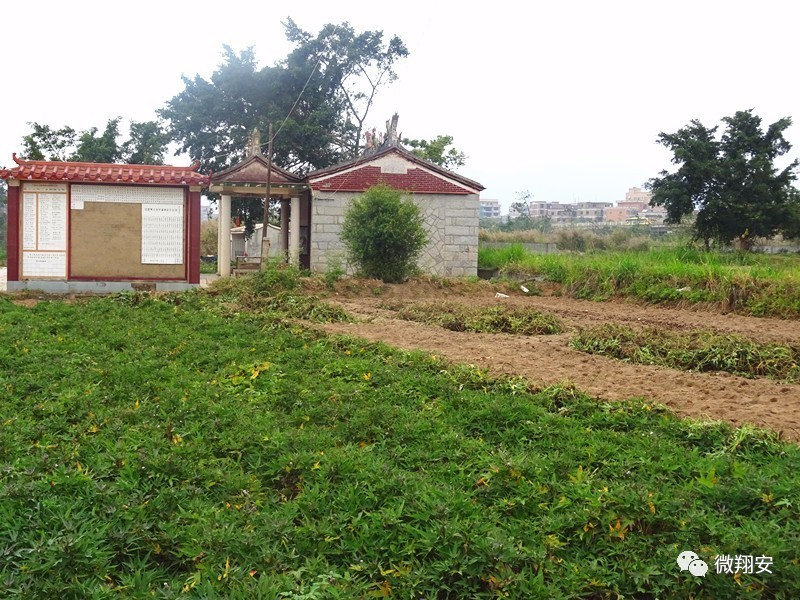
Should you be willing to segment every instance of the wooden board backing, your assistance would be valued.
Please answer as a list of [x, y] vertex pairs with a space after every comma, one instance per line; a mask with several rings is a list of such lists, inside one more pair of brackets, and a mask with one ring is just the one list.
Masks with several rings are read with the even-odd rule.
[[69, 261], [71, 278], [99, 278], [186, 279], [186, 265], [141, 264], [142, 240], [141, 232], [142, 204], [112, 202], [85, 202], [83, 209], [70, 209], [71, 224]]

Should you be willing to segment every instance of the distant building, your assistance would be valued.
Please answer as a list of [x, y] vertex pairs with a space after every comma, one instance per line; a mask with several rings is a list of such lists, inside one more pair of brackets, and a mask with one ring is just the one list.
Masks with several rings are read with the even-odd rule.
[[624, 223], [631, 216], [635, 216], [635, 212], [632, 214], [630, 209], [621, 206], [617, 206], [604, 209], [604, 214], [603, 221], [607, 223]]
[[613, 203], [601, 202], [579, 202], [575, 204], [575, 217], [578, 222], [588, 223], [593, 222], [602, 222], [603, 220], [604, 210], [613, 206]]
[[601, 222], [603, 218], [603, 211], [613, 204], [604, 202], [587, 202], [569, 203], [533, 201], [528, 204], [530, 218], [536, 219], [548, 219], [555, 225], [567, 225], [577, 223]]
[[616, 207], [607, 208], [604, 212], [603, 221], [609, 223], [636, 223], [649, 217], [642, 212], [656, 210], [652, 218], [661, 219], [656, 222], [661, 223], [663, 219], [657, 209], [650, 209], [650, 202], [652, 198], [652, 193], [637, 187], [633, 187], [628, 189], [625, 195], [625, 200], [618, 201]]
[[480, 199], [480, 218], [500, 218], [500, 209], [501, 211], [500, 201], [498, 200]]
[[643, 203], [648, 206], [653, 196], [652, 192], [645, 191], [638, 187], [631, 187], [626, 193], [625, 198], [625, 202], [636, 203]]
[[663, 224], [665, 219], [666, 219], [667, 213], [666, 209], [662, 207], [649, 207], [639, 212], [639, 216], [648, 220], [651, 225], [658, 225]]

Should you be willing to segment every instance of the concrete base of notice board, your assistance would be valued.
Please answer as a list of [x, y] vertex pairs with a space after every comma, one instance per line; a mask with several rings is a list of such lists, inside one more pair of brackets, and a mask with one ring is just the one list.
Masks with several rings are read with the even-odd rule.
[[7, 292], [31, 290], [52, 293], [95, 293], [99, 294], [108, 293], [115, 293], [129, 291], [164, 291], [168, 292], [189, 290], [197, 288], [200, 284], [193, 284], [185, 282], [147, 281], [76, 281], [54, 280], [23, 280], [19, 281], [8, 281], [7, 286]]

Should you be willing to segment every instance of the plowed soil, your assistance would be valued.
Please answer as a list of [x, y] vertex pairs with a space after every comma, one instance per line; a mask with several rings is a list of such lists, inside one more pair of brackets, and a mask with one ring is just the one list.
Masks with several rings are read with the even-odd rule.
[[[399, 348], [426, 350], [453, 361], [469, 363], [496, 374], [520, 375], [541, 386], [570, 382], [591, 396], [615, 402], [638, 396], [668, 406], [680, 416], [726, 420], [738, 426], [747, 423], [780, 432], [786, 440], [800, 441], [800, 385], [779, 383], [768, 379], [750, 379], [723, 373], [694, 373], [653, 366], [634, 365], [573, 350], [567, 345], [573, 332], [579, 328], [606, 323], [616, 323], [636, 327], [657, 327], [680, 331], [700, 330], [736, 334], [760, 341], [800, 344], [800, 322], [720, 313], [712, 309], [666, 308], [623, 302], [591, 302], [553, 296], [525, 296], [518, 292], [505, 299], [495, 299], [495, 289], [487, 284], [438, 289], [435, 285], [417, 282], [394, 286], [380, 285], [370, 288], [343, 290], [327, 299], [339, 304], [361, 321], [353, 324], [337, 323], [322, 326], [328, 331], [386, 343]], [[396, 319], [394, 312], [379, 307], [386, 302], [422, 302], [443, 300], [469, 305], [516, 305], [553, 313], [563, 320], [571, 332], [554, 336], [525, 336], [460, 332]]]

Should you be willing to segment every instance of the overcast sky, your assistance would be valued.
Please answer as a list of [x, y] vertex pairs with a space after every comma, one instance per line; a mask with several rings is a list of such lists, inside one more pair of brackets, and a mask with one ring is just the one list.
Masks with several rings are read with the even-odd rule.
[[[83, 129], [104, 126], [109, 118], [147, 120], [183, 87], [180, 75], [209, 77], [221, 61], [223, 43], [238, 51], [252, 45], [262, 65], [274, 64], [290, 51], [280, 22], [290, 15], [301, 27], [315, 33], [326, 23], [348, 21], [358, 30], [379, 29], [402, 38], [411, 53], [398, 67], [399, 80], [382, 91], [370, 115], [370, 125], [380, 129], [394, 111], [400, 113], [399, 130], [405, 137], [426, 138], [449, 133], [468, 158], [460, 172], [486, 186], [481, 198], [498, 198], [507, 207], [521, 191], [545, 201], [616, 201], [669, 165], [670, 154], [654, 142], [660, 131], [675, 131], [695, 117], [710, 126], [736, 111], [752, 108], [767, 124], [787, 115], [800, 121], [799, 32], [800, 4], [787, 0], [726, 0], [507, 2], [406, 2], [295, 1], [291, 3], [227, 1], [210, 3], [141, 0], [135, 3], [38, 0], [32, 3], [13, 2], [4, 7], [2, 43], [4, 81], [0, 165], [9, 166], [32, 122]], [[793, 156], [800, 156], [799, 123], [788, 131]], [[173, 157], [172, 164], [188, 164], [189, 157]]]

